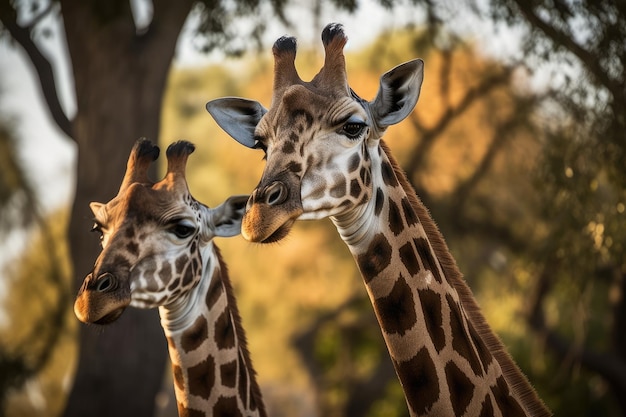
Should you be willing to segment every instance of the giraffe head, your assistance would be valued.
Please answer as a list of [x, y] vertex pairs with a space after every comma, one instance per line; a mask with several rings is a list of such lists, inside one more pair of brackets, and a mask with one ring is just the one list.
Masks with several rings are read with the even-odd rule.
[[207, 109], [222, 128], [241, 144], [251, 148], [260, 148], [265, 151], [267, 163], [260, 181], [250, 197], [242, 225], [242, 234], [248, 241], [271, 242], [285, 238], [296, 219], [314, 219], [340, 215], [361, 205], [372, 198], [371, 154], [378, 151], [378, 143], [386, 128], [401, 121], [410, 114], [417, 102], [423, 77], [423, 62], [418, 59], [407, 62], [392, 69], [381, 77], [379, 91], [372, 101], [363, 100], [348, 87], [343, 49], [347, 39], [340, 24], [330, 24], [322, 31], [322, 40], [325, 50], [324, 66], [310, 82], [301, 81], [295, 68], [296, 42], [294, 38], [284, 37], [277, 40], [272, 48], [275, 60], [273, 94], [271, 106], [267, 111], [259, 102], [238, 98], [222, 98], [207, 102]]
[[165, 179], [155, 183], [149, 180], [147, 174], [148, 167], [159, 156], [159, 148], [147, 140], [141, 139], [133, 147], [128, 161], [127, 170], [117, 196], [107, 203], [91, 203], [95, 223], [93, 230], [101, 234], [102, 251], [96, 261], [93, 270], [85, 279], [79, 291], [74, 307], [75, 314], [82, 321], [88, 323], [106, 324], [115, 321], [128, 305], [143, 308], [152, 308], [172, 303], [196, 285], [202, 275], [203, 262], [202, 249], [216, 236], [233, 236], [239, 234], [242, 214], [248, 196], [237, 196], [229, 198], [221, 205], [212, 209], [195, 200], [189, 192], [185, 176], [185, 168], [188, 156], [195, 150], [190, 142], [179, 141], [169, 146], [166, 152], [168, 163]]

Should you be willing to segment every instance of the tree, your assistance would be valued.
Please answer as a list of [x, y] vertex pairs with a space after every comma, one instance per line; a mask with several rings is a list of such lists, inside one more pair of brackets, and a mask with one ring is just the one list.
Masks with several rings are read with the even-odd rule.
[[[115, 195], [119, 177], [124, 171], [128, 150], [138, 137], [158, 138], [162, 96], [179, 35], [186, 20], [194, 7], [202, 18], [198, 26], [206, 35], [204, 48], [225, 47], [235, 34], [228, 25], [234, 17], [252, 14], [258, 5], [255, 1], [237, 1], [234, 10], [218, 2], [167, 1], [135, 2], [150, 17], [144, 27], [136, 25], [129, 0], [93, 1], [70, 0], [44, 2], [3, 0], [0, 4], [0, 20], [5, 31], [28, 55], [39, 78], [42, 94], [59, 129], [76, 143], [78, 151], [75, 200], [71, 212], [68, 232], [74, 271], [74, 290], [79, 285], [97, 255], [97, 239], [86, 239], [85, 233], [90, 227], [89, 201], [105, 201]], [[118, 416], [149, 416], [153, 415], [155, 394], [159, 389], [166, 361], [166, 345], [159, 325], [156, 311], [143, 311], [131, 309], [118, 324], [103, 331], [81, 325], [79, 338], [80, 348], [78, 368], [65, 415]], [[51, 61], [38, 43], [38, 36], [48, 31], [37, 31], [43, 18], [50, 15], [62, 21], [72, 69], [77, 111], [71, 118], [63, 112]], [[273, 6], [279, 7], [282, 2], [274, 2]]]
[[[236, 55], [249, 45], [231, 41], [249, 38], [258, 40], [270, 15], [285, 23], [284, 9], [288, 0], [272, 0], [267, 5], [257, 0], [238, 0], [234, 2], [178, 0], [131, 1], [127, 0], [48, 0], [1, 0], [0, 19], [4, 34], [10, 36], [27, 54], [39, 79], [42, 95], [57, 126], [77, 147], [76, 188], [68, 229], [75, 290], [90, 269], [98, 250], [96, 239], [85, 239], [85, 232], [90, 226], [89, 201], [107, 201], [115, 194], [120, 174], [124, 172], [127, 152], [138, 137], [146, 137], [156, 140], [159, 136], [161, 101], [181, 30], [193, 10], [196, 21], [195, 30], [203, 35], [201, 49], [208, 51], [217, 48]], [[78, 368], [65, 416], [151, 416], [166, 360], [166, 347], [155, 311], [132, 310], [128, 311], [119, 323], [103, 331], [81, 325], [79, 340], [80, 349]], [[50, 15], [55, 22], [63, 21], [61, 31], [66, 39], [77, 109], [74, 116], [66, 115], [59, 99], [57, 82], [50, 59], [38, 39], [51, 33], [41, 25]], [[337, 1], [336, 5], [350, 9], [351, 1]], [[247, 34], [236, 21], [245, 18]]]
[[[626, 127], [626, 8], [624, 1], [608, 2], [581, 1], [577, 2], [553, 1], [524, 2], [520, 0], [492, 1], [489, 16], [495, 20], [521, 26], [527, 33], [523, 51], [530, 68], [538, 68], [554, 62], [561, 63], [561, 75], [553, 85], [546, 106], [562, 116], [559, 123], [547, 118], [542, 123], [550, 139], [545, 148], [544, 169], [539, 172], [546, 196], [544, 207], [545, 224], [549, 226], [548, 244], [533, 254], [544, 263], [537, 271], [538, 281], [535, 299], [529, 312], [529, 322], [545, 339], [548, 346], [558, 357], [571, 357], [570, 367], [580, 364], [592, 373], [600, 376], [610, 388], [622, 413], [626, 415], [626, 338], [623, 331], [626, 320], [626, 264], [624, 258], [624, 214], [626, 175], [624, 134]], [[547, 318], [546, 310], [556, 297], [556, 291], [564, 282], [574, 283], [579, 293], [585, 295], [584, 307], [594, 312], [583, 321], [590, 329], [577, 332], [570, 326], [557, 326]]]

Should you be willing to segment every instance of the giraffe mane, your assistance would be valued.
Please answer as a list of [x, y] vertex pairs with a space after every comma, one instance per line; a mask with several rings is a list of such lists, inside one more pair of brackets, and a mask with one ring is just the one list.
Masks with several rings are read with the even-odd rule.
[[238, 336], [241, 351], [250, 373], [250, 392], [254, 399], [256, 406], [259, 410], [261, 416], [266, 415], [265, 404], [262, 398], [261, 390], [256, 377], [257, 373], [253, 366], [247, 343], [247, 338], [243, 328], [241, 319], [229, 274], [227, 265], [224, 261], [219, 248], [214, 245], [214, 248], [220, 269], [220, 276], [225, 290], [230, 311], [234, 321], [235, 331]]
[[388, 158], [401, 185], [408, 197], [410, 204], [416, 212], [435, 253], [449, 282], [458, 292], [461, 304], [467, 313], [469, 321], [499, 364], [505, 378], [513, 391], [519, 398], [532, 416], [551, 416], [543, 402], [537, 395], [527, 378], [513, 360], [500, 339], [489, 326], [468, 285], [464, 279], [437, 225], [427, 209], [421, 201], [409, 181], [404, 171], [399, 165], [391, 153], [387, 144], [381, 138], [380, 146]]

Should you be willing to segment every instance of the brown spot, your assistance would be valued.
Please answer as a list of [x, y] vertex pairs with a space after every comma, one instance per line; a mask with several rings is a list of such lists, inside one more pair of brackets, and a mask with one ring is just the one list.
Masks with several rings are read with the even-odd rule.
[[440, 395], [440, 389], [436, 371], [435, 365], [426, 348], [424, 346], [412, 359], [402, 362], [395, 362], [396, 370], [404, 390], [407, 394], [407, 401], [414, 414], [419, 415], [426, 414], [438, 399]]
[[480, 337], [474, 327], [472, 323], [468, 320], [468, 327], [470, 336], [473, 343], [477, 351], [485, 373], [487, 373], [488, 368], [491, 363], [493, 359], [491, 352], [489, 351], [484, 342]]
[[222, 385], [227, 387], [231, 387], [231, 388], [235, 387], [237, 376], [237, 361], [233, 360], [233, 361], [227, 363], [220, 366], [220, 370]]
[[184, 378], [183, 371], [181, 367], [175, 364], [172, 364], [173, 377], [175, 385], [179, 390], [183, 391], [184, 389]]
[[182, 275], [187, 264], [189, 260], [189, 257], [185, 254], [184, 254], [177, 259], [176, 258], [175, 264], [175, 268], [176, 274], [181, 275]]
[[459, 355], [467, 360], [476, 375], [482, 375], [482, 369], [480, 361], [470, 341], [470, 335], [466, 332], [464, 324], [465, 322], [459, 304], [455, 302], [448, 293], [446, 297], [450, 310], [450, 322], [452, 337], [452, 347]]
[[224, 292], [221, 279], [215, 279], [216, 277], [214, 278], [208, 291], [206, 300], [208, 309], [211, 310], [215, 304], [217, 302]]
[[134, 256], [137, 256], [139, 252], [139, 247], [137, 243], [135, 242], [129, 242], [126, 247], [126, 250], [131, 254]]
[[382, 189], [378, 188], [377, 188], [375, 196], [375, 215], [379, 217], [382, 210], [384, 201], [384, 195]]
[[173, 279], [169, 286], [167, 287], [168, 291], [172, 292], [175, 289], [180, 285], [180, 278]]
[[437, 282], [442, 283], [442, 279], [439, 270], [438, 266], [439, 264], [437, 260], [433, 255], [428, 241], [423, 238], [418, 238], [413, 240], [419, 257], [425, 269], [431, 271], [432, 275], [433, 275]]
[[394, 234], [396, 236], [400, 234], [404, 228], [403, 221], [398, 207], [393, 200], [389, 199], [388, 203], [389, 207], [389, 225], [390, 229]]
[[283, 144], [282, 149], [281, 151], [285, 154], [290, 154], [295, 152], [295, 148], [292, 141], [285, 141]]
[[235, 338], [234, 331], [230, 315], [228, 310], [224, 310], [217, 320], [215, 324], [215, 341], [219, 349], [227, 349], [231, 348], [235, 346]]
[[522, 417], [526, 415], [523, 409], [516, 399], [509, 394], [509, 389], [503, 376], [500, 376], [496, 381], [496, 386], [492, 387], [492, 392], [496, 401], [497, 405], [503, 416], [512, 417]]
[[392, 334], [399, 334], [402, 336], [415, 325], [416, 320], [415, 303], [411, 289], [404, 278], [400, 275], [388, 296], [379, 298], [375, 301], [382, 329], [385, 333]]
[[378, 233], [371, 241], [367, 251], [357, 257], [357, 262], [364, 278], [366, 282], [369, 282], [381, 272], [388, 267], [391, 261], [392, 248], [385, 236], [381, 233]]
[[336, 177], [336, 182], [334, 186], [331, 188], [329, 192], [331, 197], [337, 198], [342, 197], [346, 194], [346, 181], [344, 177], [339, 175], [337, 179]]
[[189, 352], [198, 348], [208, 337], [208, 326], [206, 321], [204, 317], [200, 315], [196, 320], [191, 327], [186, 330], [182, 335], [181, 342], [182, 347], [185, 352]]
[[189, 391], [191, 394], [199, 396], [205, 399], [208, 399], [215, 383], [215, 362], [212, 356], [210, 354], [205, 360], [194, 366], [189, 368], [187, 372], [189, 381]]
[[396, 187], [398, 184], [397, 178], [395, 175], [393, 168], [390, 164], [390, 163], [386, 161], [382, 163], [381, 167], [382, 177], [385, 184], [392, 187]]
[[[159, 271], [159, 278], [160, 278], [162, 282], [167, 282], [171, 279], [172, 275], [172, 268], [170, 263], [166, 262], [167, 263], [164, 263]], [[171, 284], [169, 288], [168, 286], [168, 290], [171, 286]], [[175, 280], [173, 281], [177, 281], [179, 280]]]
[[459, 416], [463, 415], [469, 404], [471, 402], [475, 387], [471, 381], [454, 362], [451, 361], [446, 364], [445, 368], [446, 380], [449, 388], [450, 398], [455, 415]]
[[125, 237], [131, 239], [134, 237], [135, 233], [135, 231], [133, 227], [129, 227], [125, 230], [124, 235]]
[[408, 198], [404, 197], [401, 202], [405, 220], [408, 226], [412, 226], [419, 223], [419, 219]]
[[419, 290], [418, 295], [420, 300], [426, 326], [429, 335], [437, 352], [440, 352], [445, 346], [445, 335], [443, 327], [442, 307], [441, 302], [441, 296], [432, 290], [426, 289], [424, 290]]
[[302, 165], [299, 163], [295, 161], [291, 161], [287, 166], [287, 170], [294, 173], [300, 173], [302, 170]]
[[350, 183], [350, 194], [353, 198], [357, 198], [360, 194], [362, 190], [361, 186], [358, 181], [359, 180], [353, 179], [352, 179]]
[[484, 401], [482, 402], [479, 417], [492, 417], [494, 414], [493, 404], [490, 396], [487, 394]]
[[415, 251], [410, 241], [405, 244], [399, 248], [399, 252], [400, 260], [407, 270], [410, 276], [414, 276], [419, 272], [420, 268], [419, 264], [416, 257]]
[[213, 409], [212, 417], [243, 417], [238, 407], [237, 400], [235, 397], [225, 397], [221, 396], [223, 397], [219, 397]]
[[360, 163], [360, 157], [358, 153], [354, 153], [350, 158], [348, 164], [348, 172], [351, 173], [353, 172], [359, 167]]

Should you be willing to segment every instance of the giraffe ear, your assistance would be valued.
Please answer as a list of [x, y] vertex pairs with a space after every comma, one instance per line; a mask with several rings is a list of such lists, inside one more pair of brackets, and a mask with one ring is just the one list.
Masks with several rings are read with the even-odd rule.
[[423, 79], [423, 68], [424, 64], [421, 59], [416, 59], [400, 65], [390, 70], [381, 77], [379, 90], [376, 97], [370, 104], [373, 116], [377, 125], [381, 128], [385, 128], [391, 125], [398, 123], [407, 117], [413, 110], [418, 100]]
[[238, 195], [236, 196], [232, 196], [227, 199], [220, 205], [212, 209], [211, 208], [212, 217], [211, 215], [214, 236], [227, 237], [235, 236], [241, 233], [241, 224], [243, 216], [249, 196], [247, 195]]
[[250, 148], [255, 148], [254, 130], [262, 117], [267, 111], [260, 103], [252, 100], [234, 97], [226, 97], [209, 101], [206, 105], [207, 110], [223, 130], [240, 143]]
[[89, 205], [91, 210], [95, 217], [97, 215], [101, 208], [105, 205], [104, 203], [96, 202], [91, 202]]

